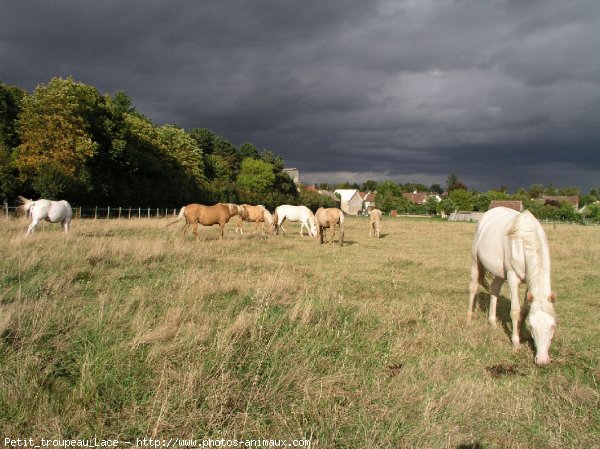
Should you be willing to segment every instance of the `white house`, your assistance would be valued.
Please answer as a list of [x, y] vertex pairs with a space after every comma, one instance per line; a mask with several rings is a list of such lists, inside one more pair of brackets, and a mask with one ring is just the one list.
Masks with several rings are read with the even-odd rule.
[[369, 212], [376, 207], [375, 201], [377, 192], [373, 192], [369, 191], [367, 192], [359, 192], [359, 194], [363, 201], [363, 211], [365, 212]]
[[356, 189], [338, 189], [333, 192], [340, 195], [341, 203], [340, 207], [342, 211], [350, 215], [357, 215], [362, 208], [363, 200], [359, 194], [359, 191]]

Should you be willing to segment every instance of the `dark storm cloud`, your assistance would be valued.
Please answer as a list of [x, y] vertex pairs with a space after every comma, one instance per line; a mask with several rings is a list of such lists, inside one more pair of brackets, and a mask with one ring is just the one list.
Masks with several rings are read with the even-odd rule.
[[403, 182], [443, 183], [449, 172], [458, 173], [468, 185], [483, 189], [506, 184], [513, 188], [539, 182], [581, 186], [586, 189], [600, 184], [600, 130], [596, 123], [600, 110], [600, 32], [600, 4], [595, 1], [556, 2], [528, 1], [467, 2], [463, 1], [352, 1], [318, 2], [240, 0], [236, 1], [38, 2], [9, 0], [0, 4], [0, 79], [30, 90], [54, 76], [70, 76], [98, 87], [102, 92], [126, 91], [140, 110], [158, 123], [175, 123], [187, 128], [208, 126], [238, 144], [246, 140], [284, 155], [287, 163], [299, 168], [305, 181], [359, 181], [388, 178]]

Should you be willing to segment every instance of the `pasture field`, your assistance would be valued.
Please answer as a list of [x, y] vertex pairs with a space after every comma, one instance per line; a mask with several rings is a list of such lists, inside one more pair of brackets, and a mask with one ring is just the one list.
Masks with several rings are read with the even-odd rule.
[[347, 217], [345, 245], [317, 245], [314, 239], [298, 236], [299, 226], [287, 224], [287, 236], [263, 238], [246, 223], [244, 236], [234, 234], [234, 220], [227, 225], [224, 242], [217, 239], [219, 227], [201, 228], [201, 242], [180, 236], [181, 224], [165, 227], [172, 219], [74, 220], [69, 239], [62, 238], [59, 225], [42, 224], [31, 238], [25, 238], [26, 220], [0, 219], [0, 438], [154, 438], [307, 439], [320, 448], [573, 448], [600, 447], [600, 294], [600, 228], [571, 225], [545, 226], [551, 249], [553, 289], [557, 292], [558, 329], [550, 351], [553, 362], [547, 367], [535, 367], [531, 342], [516, 352], [511, 347], [508, 290], [504, 285], [498, 304], [498, 328], [489, 328], [486, 318], [488, 294], [480, 291], [472, 324], [466, 326], [471, 244], [476, 225], [415, 218], [384, 218], [381, 240], [368, 237], [368, 219]]

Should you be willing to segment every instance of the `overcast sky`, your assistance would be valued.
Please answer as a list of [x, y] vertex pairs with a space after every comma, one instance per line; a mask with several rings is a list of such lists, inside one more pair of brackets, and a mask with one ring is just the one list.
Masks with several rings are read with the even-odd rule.
[[368, 179], [445, 184], [448, 173], [455, 173], [470, 187], [484, 190], [506, 184], [511, 190], [537, 183], [583, 187], [584, 193], [600, 185], [600, 1], [528, 0], [494, 1], [385, 1], [363, 0], [334, 1], [286, 0], [92, 1], [2, 0], [0, 7], [0, 81], [31, 91], [54, 76], [71, 77], [109, 94], [124, 90], [139, 110], [157, 124], [172, 123], [186, 128], [207, 127], [238, 145], [246, 140], [284, 156], [287, 166], [298, 167], [304, 182], [362, 182]]

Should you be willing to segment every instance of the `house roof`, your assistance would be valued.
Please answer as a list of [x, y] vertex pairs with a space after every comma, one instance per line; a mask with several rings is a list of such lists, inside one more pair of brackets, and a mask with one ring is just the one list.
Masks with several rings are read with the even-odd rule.
[[358, 194], [358, 190], [356, 189], [337, 189], [333, 192], [340, 195], [342, 201], [350, 201], [354, 196]]
[[518, 200], [492, 200], [489, 205], [488, 210], [496, 207], [506, 207], [517, 211], [520, 212], [523, 210], [523, 206], [522, 201]]
[[359, 192], [360, 197], [366, 202], [375, 202], [376, 192], [372, 192], [368, 191], [370, 192]]
[[416, 192], [411, 193], [403, 193], [403, 198], [404, 198], [416, 204], [421, 204], [425, 202], [429, 196], [429, 193], [425, 192]]
[[318, 190], [316, 191], [320, 194], [331, 198], [337, 202], [339, 202], [340, 201], [338, 197], [332, 192], [325, 190]]
[[577, 196], [542, 196], [542, 201], [543, 199], [544, 204], [551, 203], [551, 202], [566, 203], [570, 204], [576, 208], [578, 207], [579, 201], [579, 197]]

